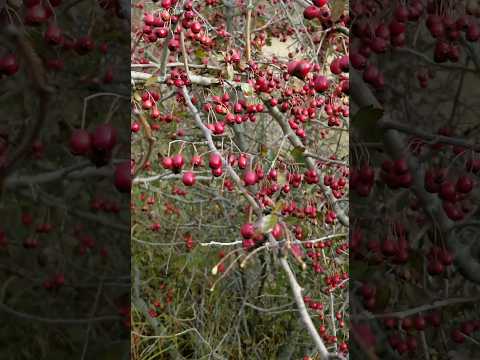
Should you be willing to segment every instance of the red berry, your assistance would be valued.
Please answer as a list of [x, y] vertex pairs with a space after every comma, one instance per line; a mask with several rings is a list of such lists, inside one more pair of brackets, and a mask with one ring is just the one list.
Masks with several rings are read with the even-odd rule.
[[190, 27], [190, 30], [195, 34], [199, 33], [202, 29], [202, 25], [198, 22], [193, 22]]
[[258, 180], [256, 172], [248, 171], [244, 173], [243, 179], [246, 187], [247, 186], [251, 186], [256, 184]]
[[166, 169], [172, 169], [173, 167], [173, 162], [171, 157], [164, 157], [162, 160], [162, 166]]
[[350, 53], [350, 61], [353, 67], [354, 68], [358, 70], [362, 70], [366, 67], [367, 63], [367, 60], [362, 54], [358, 53]]
[[191, 160], [191, 164], [195, 167], [201, 166], [203, 164], [203, 160], [200, 156], [196, 155], [194, 155]]
[[424, 317], [420, 315], [419, 315], [414, 318], [414, 325], [415, 329], [419, 331], [423, 331], [426, 327], [426, 321]]
[[313, 85], [315, 89], [316, 92], [323, 92], [329, 89], [330, 83], [327, 77], [321, 75], [316, 77], [315, 77], [313, 81]]
[[107, 123], [101, 125], [96, 128], [92, 135], [92, 144], [95, 149], [99, 151], [109, 151], [113, 149], [117, 142], [117, 131], [111, 124]]
[[253, 224], [251, 223], [247, 223], [243, 225], [242, 226], [240, 230], [241, 234], [244, 239], [252, 239], [255, 233], [255, 228]]
[[213, 153], [210, 155], [209, 166], [212, 169], [217, 169], [222, 167], [222, 160], [220, 155], [216, 153]]
[[342, 69], [341, 65], [340, 58], [337, 58], [333, 60], [330, 65], [330, 69], [333, 74], [338, 75], [342, 73]]
[[115, 173], [115, 186], [119, 192], [126, 193], [130, 193], [131, 189], [132, 180], [131, 171], [131, 164], [130, 160], [123, 162], [116, 166]]
[[366, 300], [370, 299], [374, 297], [376, 292], [376, 288], [372, 285], [367, 283], [363, 283], [360, 289], [360, 291], [364, 299]]
[[185, 172], [182, 177], [182, 181], [185, 186], [192, 186], [195, 184], [196, 180], [195, 174], [193, 172], [189, 171], [187, 172]]
[[214, 177], [218, 177], [222, 175], [223, 173], [222, 167], [217, 167], [219, 168], [212, 168], [211, 172]]
[[306, 20], [311, 20], [319, 17], [321, 12], [318, 6], [307, 6], [304, 10], [303, 15]]
[[401, 325], [403, 330], [408, 331], [412, 328], [414, 324], [412, 318], [407, 318], [403, 319]]
[[43, 4], [39, 3], [38, 4], [33, 6], [26, 9], [25, 19], [25, 23], [28, 25], [36, 26], [47, 21], [50, 16], [46, 8]]
[[63, 36], [61, 30], [55, 23], [50, 23], [45, 33], [45, 39], [49, 45], [57, 45], [61, 44], [63, 40]]
[[8, 54], [1, 58], [0, 59], [0, 72], [10, 76], [15, 74], [19, 69], [19, 64], [16, 55], [12, 54]]
[[439, 194], [441, 198], [445, 200], [454, 202], [456, 198], [457, 193], [456, 192], [456, 187], [454, 183], [449, 181], [446, 181], [441, 185]]
[[396, 174], [398, 175], [402, 175], [408, 172], [409, 168], [408, 167], [407, 161], [404, 159], [398, 159], [394, 161], [393, 168]]
[[273, 228], [271, 234], [272, 232], [272, 236], [276, 239], [279, 240], [281, 239], [283, 235], [282, 227], [278, 222]]
[[74, 46], [75, 51], [80, 55], [84, 55], [92, 51], [95, 47], [93, 40], [90, 36], [86, 36], [78, 38]]
[[473, 188], [474, 184], [472, 179], [470, 177], [463, 175], [465, 176], [461, 176], [457, 181], [455, 189], [459, 192], [462, 193], [466, 194], [471, 192]]
[[456, 343], [460, 344], [464, 342], [465, 340], [465, 335], [458, 329], [453, 329], [451, 333], [451, 339]]
[[74, 155], [85, 155], [90, 151], [91, 147], [91, 137], [87, 130], [80, 129], [75, 129], [71, 135], [69, 144], [71, 153]]
[[140, 124], [137, 122], [133, 122], [131, 125], [131, 131], [135, 133], [139, 132], [140, 130]]
[[173, 168], [177, 169], [177, 170], [182, 168], [184, 165], [184, 159], [182, 155], [181, 154], [177, 154], [172, 157], [172, 164]]
[[431, 260], [427, 266], [427, 271], [430, 275], [435, 276], [441, 274], [445, 269], [444, 265], [439, 261], [435, 260], [432, 261]]
[[301, 61], [295, 60], [289, 63], [287, 67], [287, 71], [289, 75], [294, 75], [294, 73], [296, 69], [300, 62]]

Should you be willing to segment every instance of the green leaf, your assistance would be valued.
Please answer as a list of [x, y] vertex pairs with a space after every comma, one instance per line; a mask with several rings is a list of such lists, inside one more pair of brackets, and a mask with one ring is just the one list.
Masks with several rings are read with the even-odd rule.
[[274, 206], [273, 211], [275, 213], [277, 213], [281, 211], [284, 204], [284, 201], [282, 200], [280, 200], [276, 202]]
[[208, 56], [208, 53], [204, 50], [201, 48], [199, 48], [195, 50], [195, 55], [197, 58], [197, 59], [201, 60], [207, 56]]
[[295, 225], [300, 223], [300, 219], [296, 217], [292, 216], [287, 216], [283, 221], [289, 225]]
[[272, 230], [275, 225], [277, 224], [278, 220], [278, 216], [277, 216], [273, 214], [269, 214], [263, 218], [260, 225], [260, 229], [262, 233], [267, 233]]
[[149, 78], [148, 78], [143, 86], [148, 87], [156, 83], [157, 83], [158, 79], [158, 77], [157, 76], [153, 76]]
[[247, 97], [247, 105], [254, 105], [262, 103], [262, 100], [259, 98], [254, 96], [251, 96]]
[[242, 91], [246, 97], [251, 96], [255, 95], [254, 94], [254, 91], [250, 84], [246, 83], [242, 83], [241, 86]]
[[304, 164], [305, 164], [305, 155], [304, 157], [305, 148], [299, 147], [294, 147], [296, 148], [292, 149], [290, 153], [291, 155], [297, 163]]
[[362, 107], [352, 118], [351, 121], [351, 126], [358, 132], [362, 139], [368, 142], [377, 142], [382, 140], [384, 131], [383, 129], [379, 128], [378, 124], [378, 120], [383, 116], [384, 111], [381, 109], [375, 108], [372, 106]]

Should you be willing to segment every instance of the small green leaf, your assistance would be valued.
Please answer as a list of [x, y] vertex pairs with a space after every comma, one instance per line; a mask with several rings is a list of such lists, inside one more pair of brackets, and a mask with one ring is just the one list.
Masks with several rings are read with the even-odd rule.
[[250, 105], [256, 105], [262, 103], [262, 100], [257, 97], [252, 96], [248, 96], [250, 97], [247, 97], [247, 106]]
[[273, 209], [273, 212], [276, 213], [280, 212], [284, 204], [284, 201], [280, 200], [276, 202]]
[[299, 147], [294, 147], [296, 148], [292, 149], [290, 153], [291, 155], [297, 163], [304, 164], [305, 164], [305, 155], [304, 157], [305, 148]]
[[296, 217], [292, 216], [291, 216], [284, 218], [284, 222], [288, 224], [289, 225], [295, 225], [299, 223], [300, 223], [300, 219]]
[[201, 48], [199, 48], [195, 50], [195, 55], [197, 58], [197, 59], [201, 60], [207, 56], [209, 54], [206, 51]]
[[269, 214], [263, 218], [260, 225], [260, 229], [262, 233], [267, 233], [272, 230], [275, 225], [276, 225], [278, 221], [278, 217], [277, 216], [273, 214]]
[[253, 89], [250, 84], [246, 83], [242, 83], [241, 86], [242, 91], [246, 97], [255, 95]]

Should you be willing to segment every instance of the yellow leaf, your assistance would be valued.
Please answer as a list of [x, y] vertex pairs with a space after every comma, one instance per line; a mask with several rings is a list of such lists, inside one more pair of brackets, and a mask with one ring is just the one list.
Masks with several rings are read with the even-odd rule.
[[215, 275], [213, 276], [217, 275], [218, 271], [218, 266], [216, 266], [212, 269], [211, 273], [212, 271], [212, 275]]
[[151, 86], [152, 85], [158, 82], [158, 78], [157, 76], [153, 76], [149, 78], [148, 78], [145, 83], [145, 87]]
[[284, 201], [280, 200], [277, 202], [276, 202], [274, 207], [273, 212], [276, 213], [280, 212], [283, 207], [284, 203]]
[[207, 56], [209, 54], [206, 51], [201, 48], [197, 48], [199, 49], [195, 50], [195, 55], [199, 61], [200, 60], [201, 60]]
[[139, 102], [141, 102], [141, 100], [142, 100], [140, 95], [136, 90], [134, 93], [134, 99]]
[[268, 147], [266, 145], [262, 144], [260, 146], [260, 154], [262, 157], [266, 157], [268, 154]]

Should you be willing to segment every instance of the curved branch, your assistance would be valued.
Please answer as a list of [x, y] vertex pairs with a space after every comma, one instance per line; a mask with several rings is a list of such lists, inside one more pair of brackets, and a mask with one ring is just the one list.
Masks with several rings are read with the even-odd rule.
[[[264, 101], [264, 103], [273, 117], [280, 126], [285, 135], [287, 135], [290, 143], [295, 147], [305, 148], [301, 141], [299, 137], [292, 131], [287, 122], [283, 116], [277, 108], [271, 106], [268, 101]], [[345, 226], [349, 226], [349, 218], [341, 208], [330, 190], [321, 180], [318, 185], [329, 202], [330, 205], [335, 212], [341, 224]], [[311, 157], [312, 156], [306, 156], [306, 163], [307, 167], [311, 170], [318, 171], [317, 167]]]
[[[279, 260], [282, 268], [286, 274], [293, 296], [301, 317], [302, 321], [319, 352], [321, 360], [332, 359], [342, 359], [342, 356], [335, 354], [329, 353], [322, 339], [317, 331], [309, 314], [303, 299], [302, 290], [285, 256], [281, 256]], [[270, 232], [269, 236], [270, 242], [277, 242]]]
[[430, 304], [426, 304], [403, 311], [394, 312], [382, 314], [378, 314], [362, 316], [355, 317], [355, 319], [383, 318], [390, 318], [403, 319], [419, 313], [428, 311], [443, 307], [460, 304], [471, 303], [478, 303], [480, 300], [480, 296], [474, 296], [476, 297], [460, 298], [453, 298], [436, 301]]
[[404, 133], [417, 136], [430, 142], [433, 142], [447, 144], [458, 146], [475, 151], [480, 151], [480, 144], [472, 142], [467, 141], [461, 138], [433, 134], [411, 126], [388, 119], [384, 119], [379, 124], [382, 128], [387, 129], [392, 129], [397, 130]]
[[48, 183], [56, 181], [60, 179], [66, 179], [70, 180], [77, 179], [84, 179], [88, 177], [106, 177], [113, 174], [113, 169], [106, 167], [100, 168], [92, 167], [88, 167], [89, 162], [82, 162], [82, 163], [58, 170], [52, 171], [37, 175], [13, 175], [6, 178], [4, 182], [4, 187], [11, 190], [19, 187], [23, 187]]
[[151, 128], [149, 124], [145, 118], [142, 114], [139, 114], [139, 118], [142, 125], [144, 131], [145, 137], [148, 143], [148, 147], [146, 152], [140, 162], [137, 166], [133, 176], [134, 180], [142, 170], [145, 165], [149, 160], [153, 151], [155, 140], [154, 136], [153, 136]]
[[257, 215], [257, 216], [262, 217], [262, 210], [256, 201], [248, 192], [244, 187], [240, 178], [230, 165], [224, 158], [218, 150], [215, 145], [212, 138], [211, 132], [203, 123], [200, 117], [200, 115], [197, 109], [193, 104], [191, 100], [190, 96], [186, 87], [184, 86], [182, 89], [182, 93], [186, 102], [187, 106], [191, 112], [195, 122], [202, 132], [208, 144], [208, 146], [212, 153], [216, 154], [221, 157], [224, 166], [232, 179], [238, 187], [240, 191], [250, 204]]

